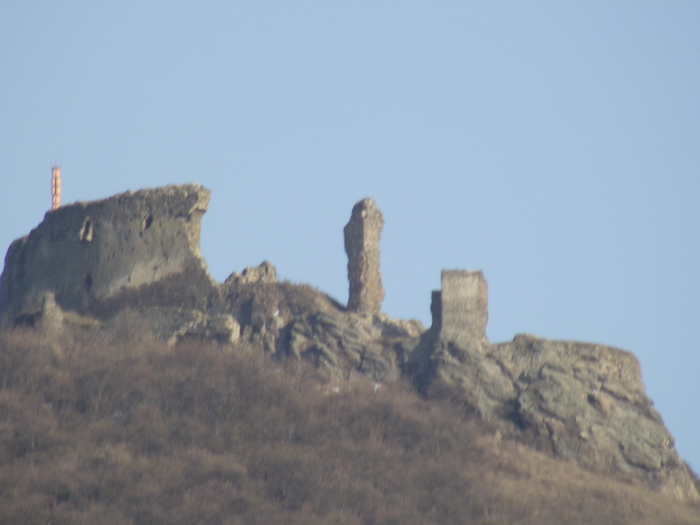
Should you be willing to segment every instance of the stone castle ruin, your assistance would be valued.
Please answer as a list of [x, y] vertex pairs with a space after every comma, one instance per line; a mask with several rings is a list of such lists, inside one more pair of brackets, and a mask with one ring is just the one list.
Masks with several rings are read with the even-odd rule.
[[[210, 192], [201, 186], [191, 184], [134, 192], [128, 192], [109, 199], [60, 207], [46, 213], [44, 221], [27, 236], [12, 243], [6, 255], [5, 268], [0, 281], [0, 311], [5, 320], [40, 308], [45, 292], [52, 292], [61, 308], [85, 314], [108, 315], [118, 307], [168, 304], [189, 307], [204, 306], [215, 287], [215, 283], [209, 276], [199, 248], [200, 222], [209, 202]], [[162, 288], [150, 296], [144, 290], [157, 284]]]
[[488, 318], [488, 299], [487, 284], [481, 271], [453, 270], [441, 270], [441, 290], [432, 292], [431, 312], [433, 317], [433, 325], [440, 333], [444, 339], [453, 341], [465, 347], [474, 344], [481, 345], [486, 342], [486, 326]]
[[440, 290], [432, 293], [432, 326], [426, 331], [419, 322], [393, 319], [380, 311], [384, 295], [380, 273], [379, 244], [384, 219], [372, 198], [357, 202], [344, 229], [348, 266], [349, 298], [346, 306], [310, 286], [277, 281], [275, 267], [269, 262], [234, 273], [221, 284], [211, 279], [199, 249], [200, 223], [209, 203], [209, 191], [194, 183], [125, 193], [99, 201], [71, 204], [48, 212], [36, 229], [9, 245], [0, 282], [0, 326], [5, 329], [20, 324], [38, 327], [57, 345], [74, 337], [101, 337], [110, 340], [133, 336], [135, 323], [170, 345], [191, 337], [217, 341], [229, 348], [243, 346], [264, 351], [275, 359], [297, 359], [310, 362], [334, 382], [368, 379], [376, 383], [404, 376], [425, 394], [445, 391], [475, 416], [487, 420], [504, 437], [515, 439], [592, 470], [637, 483], [681, 501], [700, 501], [689, 470], [675, 450], [673, 440], [645, 392], [638, 360], [629, 352], [601, 345], [547, 340], [528, 335], [516, 335], [512, 342], [490, 344], [485, 333], [488, 315], [487, 284], [481, 271], [442, 270]]
[[348, 258], [348, 271], [349, 289], [348, 310], [365, 315], [373, 315], [379, 313], [385, 294], [382, 284], [380, 269], [380, 237], [384, 222], [382, 215], [373, 199], [365, 198], [357, 203], [353, 208], [350, 220], [344, 229], [345, 248]]

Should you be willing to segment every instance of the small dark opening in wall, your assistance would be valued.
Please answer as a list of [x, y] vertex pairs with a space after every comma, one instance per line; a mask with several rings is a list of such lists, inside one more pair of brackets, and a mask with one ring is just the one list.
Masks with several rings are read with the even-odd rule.
[[151, 215], [149, 215], [143, 219], [142, 227], [145, 231], [145, 229], [149, 229], [153, 221], [153, 216]]
[[93, 282], [93, 281], [92, 277], [90, 273], [88, 273], [85, 279], [85, 281], [84, 283], [86, 291], [89, 292], [92, 286]]
[[83, 242], [91, 242], [93, 239], [93, 226], [91, 220], [88, 218], [86, 218], [81, 229], [79, 233], [80, 241]]

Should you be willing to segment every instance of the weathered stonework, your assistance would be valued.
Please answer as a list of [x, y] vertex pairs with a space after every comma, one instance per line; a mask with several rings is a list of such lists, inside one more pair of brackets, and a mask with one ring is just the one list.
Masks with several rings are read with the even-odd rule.
[[349, 222], [344, 228], [345, 250], [348, 256], [348, 269], [349, 289], [348, 310], [365, 315], [372, 315], [379, 312], [385, 295], [381, 280], [380, 267], [380, 238], [383, 225], [383, 218], [373, 199], [366, 198], [356, 203], [353, 208]]
[[433, 319], [433, 329], [440, 334], [441, 339], [452, 341], [465, 346], [486, 341], [486, 326], [488, 318], [488, 294], [486, 281], [481, 271], [453, 270], [441, 270], [441, 290], [433, 292], [431, 308]]
[[199, 250], [200, 219], [207, 207], [209, 192], [200, 186], [192, 184], [125, 193], [102, 201], [73, 204], [47, 213], [41, 225], [9, 247], [0, 281], [0, 322], [32, 326], [51, 341], [55, 352], [72, 339], [140, 342], [151, 335], [172, 345], [193, 337], [261, 349], [271, 355], [309, 361], [334, 382], [364, 377], [377, 383], [402, 376], [409, 377], [422, 393], [453, 396], [469, 412], [489, 422], [499, 433], [596, 472], [637, 483], [681, 501], [700, 501], [690, 473], [675, 449], [673, 439], [645, 393], [638, 361], [628, 352], [598, 345], [547, 340], [520, 334], [509, 343], [489, 344], [485, 333], [488, 316], [487, 284], [481, 271], [442, 270], [441, 289], [432, 294], [433, 326], [426, 332], [418, 322], [394, 320], [379, 311], [384, 297], [378, 255], [383, 218], [372, 199], [358, 201], [344, 230], [350, 292], [347, 308], [310, 286], [277, 281], [275, 268], [269, 261], [233, 274], [220, 286], [211, 280]]
[[[85, 313], [102, 312], [121, 296], [118, 306], [168, 303], [172, 305], [194, 307], [209, 300], [215, 285], [209, 276], [199, 248], [200, 222], [209, 202], [210, 192], [200, 185], [188, 184], [125, 193], [99, 201], [75, 203], [47, 212], [42, 222], [29, 235], [14, 241], [7, 252], [3, 274], [0, 278], [0, 314], [5, 322], [15, 320], [19, 315], [40, 311], [46, 292], [54, 294], [56, 302], [62, 309]], [[157, 294], [149, 294], [142, 288], [161, 283]]]

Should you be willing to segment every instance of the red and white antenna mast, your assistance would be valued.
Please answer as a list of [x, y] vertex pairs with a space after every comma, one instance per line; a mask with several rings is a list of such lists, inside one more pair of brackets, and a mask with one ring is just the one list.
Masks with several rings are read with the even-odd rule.
[[52, 179], [51, 183], [52, 203], [52, 210], [56, 209], [60, 206], [61, 186], [61, 174], [60, 167], [54, 166], [52, 169]]

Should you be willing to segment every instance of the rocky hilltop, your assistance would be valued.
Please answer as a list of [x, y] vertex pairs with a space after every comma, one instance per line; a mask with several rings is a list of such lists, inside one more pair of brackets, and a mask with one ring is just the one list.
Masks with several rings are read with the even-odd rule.
[[523, 442], [562, 460], [575, 462], [584, 468], [647, 487], [679, 501], [700, 501], [689, 470], [675, 449], [673, 439], [645, 391], [638, 362], [631, 353], [606, 346], [541, 339], [530, 335], [516, 335], [512, 342], [490, 344], [485, 335], [488, 312], [487, 284], [481, 271], [442, 270], [441, 289], [432, 293], [432, 326], [426, 330], [419, 322], [392, 319], [381, 312], [383, 296], [379, 260], [382, 216], [372, 198], [356, 203], [345, 231], [350, 297], [347, 307], [309, 286], [277, 281], [275, 269], [269, 262], [231, 274], [222, 284], [210, 277], [199, 250], [200, 222], [208, 204], [210, 192], [200, 185], [190, 184], [124, 193], [101, 201], [78, 203], [47, 212], [42, 222], [26, 236], [11, 243], [0, 280], [0, 323], [3, 328], [20, 324], [33, 326], [58, 340], [88, 331], [112, 339], [124, 337], [124, 319], [137, 320], [158, 338], [173, 344], [192, 337], [259, 347], [274, 358], [308, 360], [333, 381], [371, 380], [377, 383], [405, 376], [426, 396], [446, 396], [491, 425], [498, 436]]

